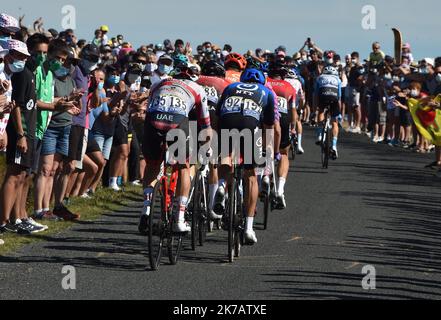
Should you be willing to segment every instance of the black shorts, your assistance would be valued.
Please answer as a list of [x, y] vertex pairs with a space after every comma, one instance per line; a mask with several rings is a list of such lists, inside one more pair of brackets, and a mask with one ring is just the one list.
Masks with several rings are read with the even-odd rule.
[[128, 128], [126, 128], [118, 121], [116, 125], [115, 130], [113, 144], [114, 147], [118, 147], [119, 146], [128, 144], [129, 138], [128, 140], [129, 135], [129, 131]]
[[86, 152], [86, 154], [89, 154], [97, 152], [101, 152], [101, 149], [93, 136], [93, 134], [89, 134], [88, 137], [88, 142]]
[[84, 128], [80, 126], [73, 125], [71, 128], [69, 144], [69, 158], [73, 160], [80, 161], [82, 160], [82, 156], [84, 144], [85, 128]]
[[[264, 161], [262, 154], [262, 137], [257, 134], [259, 131], [259, 123], [255, 118], [244, 116], [241, 114], [230, 114], [219, 118], [218, 147], [218, 151], [222, 158], [229, 156], [233, 153], [233, 144], [232, 139], [234, 138], [230, 135], [225, 136], [225, 131], [223, 134], [222, 130], [232, 130], [237, 129], [240, 133], [246, 130], [250, 135], [251, 141], [247, 140], [242, 136], [240, 137], [240, 146], [236, 145], [235, 149], [239, 147], [241, 156], [245, 162], [244, 166], [245, 170], [251, 170], [256, 168], [261, 165]], [[225, 146], [227, 142], [229, 146]]]
[[280, 121], [281, 131], [281, 138], [280, 149], [284, 149], [290, 146], [291, 142], [290, 141], [290, 125], [291, 127], [290, 116], [286, 114], [281, 113]]
[[402, 109], [400, 109], [400, 122], [401, 126], [408, 127], [412, 125], [413, 121], [412, 116], [410, 111]]
[[[163, 130], [159, 129], [153, 125], [148, 115], [145, 122], [144, 135], [142, 148], [144, 157], [148, 161], [159, 161], [163, 160], [162, 143], [167, 134], [168, 130]], [[177, 124], [175, 129], [182, 130], [186, 138], [185, 141], [179, 140], [179, 143], [185, 143], [185, 161], [189, 158], [189, 118], [184, 118]], [[168, 146], [174, 145], [178, 141], [178, 137], [172, 142], [168, 142]], [[178, 157], [180, 156], [176, 152], [173, 156]], [[180, 149], [183, 147], [182, 144]]]
[[332, 118], [336, 118], [340, 116], [341, 115], [341, 111], [339, 105], [339, 101], [338, 99], [333, 97], [319, 96], [319, 108], [322, 112], [325, 108], [329, 108], [330, 114]]
[[21, 167], [24, 169], [29, 170], [33, 168], [34, 161], [36, 148], [35, 147], [36, 142], [36, 138], [30, 138], [26, 137], [27, 144], [28, 150], [25, 154], [17, 150], [17, 143], [18, 137], [16, 131], [12, 123], [7, 127], [8, 141], [6, 156], [6, 160], [8, 165], [16, 165]]

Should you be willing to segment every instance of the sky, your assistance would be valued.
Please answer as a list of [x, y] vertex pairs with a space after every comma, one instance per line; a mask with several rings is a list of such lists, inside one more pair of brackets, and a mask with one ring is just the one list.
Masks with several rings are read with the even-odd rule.
[[[393, 34], [390, 28], [397, 27], [402, 31], [405, 42], [409, 42], [416, 58], [441, 56], [440, 20], [437, 16], [441, 10], [441, 2], [437, 0], [404, 1], [392, 0], [387, 1], [373, 0], [319, 0], [311, 1], [277, 0], [165, 0], [154, 1], [124, 0], [117, 1], [111, 0], [56, 0], [46, 1], [24, 0], [15, 0], [1, 3], [0, 11], [17, 17], [25, 13], [24, 24], [30, 26], [37, 17], [44, 17], [45, 29], [52, 28], [62, 30], [63, 15], [62, 10], [65, 5], [72, 5], [75, 9], [76, 35], [89, 41], [93, 38], [95, 29], [104, 23], [110, 27], [110, 36], [121, 34], [137, 47], [142, 44], [158, 43], [167, 38], [173, 40], [180, 38], [191, 43], [195, 49], [196, 45], [208, 40], [221, 46], [226, 43], [232, 44], [234, 51], [243, 53], [250, 49], [260, 48], [273, 50], [280, 45], [285, 45], [291, 54], [298, 51], [308, 37], [312, 38], [321, 49], [333, 49], [342, 55], [356, 51], [367, 57], [374, 41], [379, 41], [387, 54], [393, 55]], [[363, 30], [362, 21], [365, 16], [362, 12], [362, 8], [367, 5], [374, 6], [376, 13], [376, 28], [372, 30]]]

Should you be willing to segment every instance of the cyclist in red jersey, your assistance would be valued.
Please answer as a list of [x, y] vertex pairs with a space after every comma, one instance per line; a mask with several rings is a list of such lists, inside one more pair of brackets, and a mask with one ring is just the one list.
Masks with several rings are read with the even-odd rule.
[[[213, 128], [217, 128], [217, 118], [216, 113], [217, 105], [226, 87], [228, 87], [231, 83], [225, 79], [225, 68], [220, 64], [213, 60], [206, 63], [202, 68], [202, 75], [197, 82], [197, 83], [203, 87], [208, 99], [208, 105], [210, 116], [211, 124]], [[209, 204], [210, 218], [213, 220], [219, 220], [223, 217], [215, 213], [213, 209], [215, 197], [218, 187], [218, 172], [216, 167], [210, 164], [210, 171], [208, 179], [209, 187]]]
[[245, 69], [247, 66], [247, 62], [244, 56], [241, 55], [237, 53], [230, 53], [225, 59], [225, 63], [224, 63], [226, 71], [226, 74], [225, 79], [231, 83], [235, 83], [240, 82], [240, 78], [242, 73]]
[[276, 209], [282, 210], [286, 208], [286, 203], [284, 194], [284, 190], [288, 175], [289, 169], [289, 161], [288, 154], [290, 146], [290, 138], [291, 128], [294, 128], [296, 119], [295, 115], [296, 111], [296, 91], [291, 84], [284, 80], [284, 78], [288, 72], [287, 67], [280, 61], [276, 61], [270, 64], [269, 71], [268, 83], [277, 95], [277, 100], [278, 110], [280, 114], [281, 139], [280, 144], [280, 149], [281, 157], [278, 169], [278, 178], [279, 176], [277, 195], [277, 204]]

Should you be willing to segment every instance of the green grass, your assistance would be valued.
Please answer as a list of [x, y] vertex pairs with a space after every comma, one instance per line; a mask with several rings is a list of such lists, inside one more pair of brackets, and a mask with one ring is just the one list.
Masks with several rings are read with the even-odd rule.
[[[118, 193], [104, 189], [99, 189], [96, 193], [93, 199], [73, 199], [69, 209], [73, 212], [81, 214], [81, 221], [92, 221], [96, 220], [103, 214], [117, 210], [131, 202], [141, 200], [142, 189], [139, 187], [130, 187], [126, 188], [124, 193]], [[0, 246], [0, 256], [10, 253], [17, 250], [26, 245], [40, 241], [44, 241], [47, 237], [55, 235], [72, 227], [76, 223], [72, 222], [45, 222], [43, 223], [49, 226], [49, 230], [35, 235], [27, 236], [20, 236], [8, 233], [5, 234], [0, 238], [4, 240], [5, 244]], [[3, 182], [5, 167], [5, 162], [4, 157], [0, 157], [0, 182]], [[28, 212], [32, 212], [32, 208], [28, 208]]]

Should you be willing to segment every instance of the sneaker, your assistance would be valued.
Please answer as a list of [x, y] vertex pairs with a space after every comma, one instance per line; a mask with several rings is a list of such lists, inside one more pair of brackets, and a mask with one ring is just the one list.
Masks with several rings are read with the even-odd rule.
[[138, 226], [138, 231], [143, 235], [147, 235], [148, 231], [149, 221], [149, 216], [144, 214], [142, 216], [141, 214], [140, 220]]
[[47, 212], [42, 212], [42, 213], [38, 215], [34, 214], [32, 217], [33, 219], [38, 220], [54, 221], [55, 222], [63, 221], [63, 219], [53, 214], [53, 212], [49, 211], [45, 211]]
[[18, 226], [22, 223], [20, 219], [18, 219], [14, 222], [16, 223], [9, 222], [4, 226], [4, 230], [8, 232], [14, 233], [18, 233]]
[[378, 137], [374, 137], [372, 140], [373, 143], [375, 144], [379, 143], [379, 138]]
[[79, 197], [82, 199], [91, 199], [91, 197], [88, 193], [85, 193]]
[[261, 186], [261, 192], [263, 197], [269, 195], [270, 191], [270, 180], [268, 176], [264, 176], [262, 179]]
[[320, 146], [322, 144], [323, 136], [321, 135], [316, 137], [316, 142], [314, 143], [318, 146]]
[[337, 160], [338, 158], [338, 152], [337, 147], [332, 147], [331, 150], [331, 155], [333, 160]]
[[39, 233], [40, 232], [45, 231], [44, 227], [42, 226], [38, 226], [32, 223], [29, 220], [25, 219], [27, 220], [22, 220], [22, 222], [19, 226], [18, 234], [28, 234], [29, 231], [29, 234]]
[[244, 235], [245, 237], [245, 244], [248, 245], [253, 245], [257, 243], [258, 242], [256, 234], [254, 230], [248, 231], [250, 230], [246, 230]]
[[384, 143], [385, 140], [384, 137], [379, 137], [377, 141], [377, 143]]
[[120, 192], [121, 190], [118, 185], [113, 185], [109, 186], [109, 189], [114, 191], [116, 192]]
[[210, 219], [213, 221], [217, 221], [221, 220], [223, 216], [221, 215], [216, 214], [213, 209], [212, 211], [211, 209], [210, 214]]
[[186, 233], [191, 232], [191, 226], [186, 222], [181, 221], [179, 222], [174, 224], [173, 227], [173, 232], [178, 233]]
[[278, 210], [285, 210], [287, 207], [285, 197], [284, 195], [278, 195], [276, 198], [276, 200], [277, 204], [275, 209]]
[[298, 146], [297, 154], [300, 155], [306, 154], [305, 153], [305, 152], [303, 148], [301, 147], [303, 146]]
[[34, 230], [34, 233], [37, 228], [36, 228], [29, 224], [23, 222], [19, 219], [18, 219], [14, 222], [16, 223], [8, 223], [5, 227], [6, 230], [10, 232], [19, 234], [20, 235], [30, 235]]
[[79, 214], [75, 214], [71, 212], [65, 207], [64, 206], [59, 208], [54, 209], [53, 214], [58, 217], [61, 218], [65, 221], [75, 221], [80, 219], [80, 215]]
[[361, 134], [362, 132], [360, 127], [357, 127], [353, 129], [352, 133], [355, 134]]
[[213, 209], [215, 213], [222, 216], [225, 210], [225, 202], [226, 192], [224, 187], [222, 186], [220, 186], [217, 191], [215, 197], [215, 203]]
[[45, 231], [49, 229], [50, 228], [46, 225], [43, 225], [39, 223], [37, 223], [33, 218], [29, 218], [25, 220], [26, 222], [31, 224], [32, 225], [43, 229], [40, 231]]
[[398, 140], [394, 139], [388, 144], [388, 145], [392, 147], [397, 147], [399, 144]]
[[130, 183], [132, 186], [136, 186], [137, 187], [142, 186], [142, 184], [139, 180], [135, 180], [137, 181], [134, 181]]

